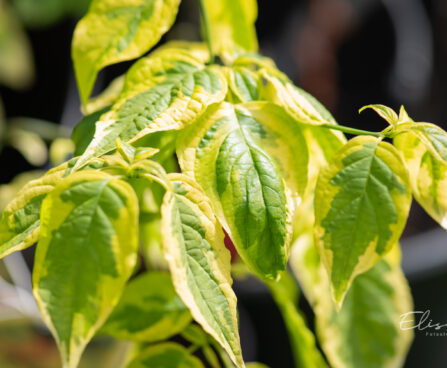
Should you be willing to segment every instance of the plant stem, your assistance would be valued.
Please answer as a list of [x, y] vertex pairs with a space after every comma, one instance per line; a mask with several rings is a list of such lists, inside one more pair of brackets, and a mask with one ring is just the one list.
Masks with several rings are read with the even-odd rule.
[[210, 24], [206, 10], [204, 0], [200, 0], [200, 8], [201, 16], [203, 24], [205, 36], [210, 56], [209, 64], [214, 64], [214, 55], [212, 47], [211, 35], [210, 30]]
[[372, 132], [364, 130], [352, 128], [340, 125], [329, 124], [325, 123], [320, 125], [319, 126], [330, 129], [335, 130], [341, 131], [348, 134], [357, 135], [368, 135], [376, 137], [383, 137], [384, 135], [380, 132]]

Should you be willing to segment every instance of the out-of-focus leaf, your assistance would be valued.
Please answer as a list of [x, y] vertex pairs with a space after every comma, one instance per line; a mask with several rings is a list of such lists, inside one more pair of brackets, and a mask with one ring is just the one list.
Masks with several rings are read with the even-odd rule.
[[30, 45], [26, 35], [15, 15], [10, 8], [8, 4], [5, 0], [0, 0], [0, 83], [15, 88], [24, 88], [29, 86], [33, 80], [34, 76], [34, 70], [33, 59]]
[[176, 294], [169, 273], [159, 272], [152, 271], [138, 276], [127, 284], [120, 301], [101, 330], [102, 332], [119, 339], [146, 342], [160, 341], [169, 338], [183, 330], [191, 321], [191, 316], [188, 309]]
[[139, 353], [125, 368], [205, 368], [198, 358], [190, 354], [186, 348], [178, 344], [170, 342], [166, 342], [148, 347]]

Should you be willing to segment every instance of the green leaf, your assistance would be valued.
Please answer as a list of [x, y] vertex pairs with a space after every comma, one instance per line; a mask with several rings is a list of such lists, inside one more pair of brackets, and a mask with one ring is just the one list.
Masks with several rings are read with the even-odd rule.
[[298, 368], [302, 367], [311, 368], [326, 368], [327, 364], [319, 351], [317, 347], [314, 335], [308, 328], [305, 319], [297, 309], [296, 307], [298, 300], [297, 290], [293, 279], [289, 274], [284, 273], [278, 282], [269, 282], [268, 285], [271, 291], [273, 298], [281, 312], [289, 335], [295, 360], [295, 366]]
[[176, 343], [168, 342], [150, 346], [137, 355], [125, 368], [204, 368], [204, 366], [199, 359], [189, 353], [187, 349]]
[[372, 105], [367, 105], [363, 107], [359, 110], [359, 114], [360, 113], [366, 109], [372, 109], [392, 126], [395, 127], [398, 125], [400, 119], [394, 110], [384, 105], [376, 104]]
[[256, 52], [258, 48], [258, 44], [256, 34], [255, 23], [257, 16], [257, 4], [256, 0], [246, 0], [242, 1], [226, 0], [203, 0], [203, 6], [206, 16], [209, 21], [210, 33], [207, 37], [210, 37], [214, 55], [219, 55], [225, 60], [229, 62], [233, 60], [237, 55], [246, 52]]
[[434, 158], [444, 165], [447, 165], [447, 132], [436, 125], [429, 123], [409, 122], [411, 123], [404, 123], [399, 125], [395, 132], [395, 136], [407, 132], [412, 134], [418, 138]]
[[91, 142], [93, 138], [95, 133], [96, 123], [100, 118], [103, 114], [110, 110], [110, 106], [92, 113], [84, 117], [75, 127], [72, 133], [72, 139], [75, 145], [74, 155], [79, 156], [83, 154]]
[[164, 251], [173, 279], [174, 286], [178, 294], [189, 308], [193, 317], [227, 352], [237, 367], [244, 367], [240, 344], [236, 308], [236, 297], [231, 287], [232, 281], [230, 273], [230, 255], [223, 242], [224, 236], [222, 229], [214, 216], [214, 211], [208, 199], [197, 184], [187, 177], [179, 174], [172, 174], [169, 176], [174, 186], [175, 192], [167, 191], [162, 208], [162, 222]]
[[447, 165], [440, 162], [436, 159], [416, 135], [408, 133], [398, 134], [394, 139], [394, 144], [401, 153], [408, 168], [413, 195], [418, 202], [432, 218], [438, 222], [444, 229], [447, 229]]
[[[127, 143], [132, 143], [154, 132], [181, 129], [196, 120], [204, 111], [209, 104], [222, 101], [226, 95], [227, 87], [225, 78], [220, 68], [216, 66], [212, 66], [193, 70], [188, 69], [178, 73], [173, 73], [169, 77], [163, 76], [164, 81], [149, 88], [129, 98], [125, 98], [116, 103], [110, 112], [102, 115], [101, 120], [96, 123], [96, 130], [93, 140], [76, 164], [75, 169], [80, 168], [93, 158], [104, 154], [112, 150], [116, 147], [115, 143], [117, 138]], [[123, 94], [128, 93], [127, 80], [126, 79]], [[167, 69], [165, 74], [170, 74]]]
[[93, 87], [97, 74], [103, 67], [119, 62], [136, 58], [145, 53], [159, 41], [161, 37], [172, 25], [176, 16], [180, 0], [133, 0], [125, 3], [111, 0], [93, 0], [87, 14], [77, 25], [74, 33], [72, 47], [72, 57], [82, 102], [85, 105]]
[[333, 294], [336, 304], [340, 307], [344, 296], [354, 278], [359, 274], [368, 270], [398, 241], [406, 222], [411, 202], [411, 194], [408, 174], [399, 153], [392, 145], [370, 136], [358, 136], [350, 141], [339, 151], [330, 164], [321, 170], [318, 180], [315, 195], [315, 231], [318, 248], [324, 264], [330, 276]]
[[400, 267], [399, 245], [394, 245], [393, 250], [368, 271], [356, 278], [346, 296], [342, 308], [337, 312], [330, 295], [329, 281], [312, 238], [311, 234], [303, 234], [293, 246], [290, 263], [315, 314], [315, 320], [318, 340], [331, 366], [335, 368], [380, 368], [384, 367], [393, 368], [402, 367], [413, 337], [413, 331], [400, 328], [401, 319], [403, 314], [413, 310], [413, 306], [409, 287]]
[[47, 172], [45, 175], [38, 179], [30, 181], [19, 191], [11, 202], [7, 205], [2, 214], [0, 221], [0, 259], [16, 251], [24, 249], [32, 245], [38, 240], [40, 229], [40, 212], [42, 203], [47, 194], [52, 191], [55, 185], [62, 180], [68, 165], [64, 164]]
[[299, 201], [306, 188], [308, 157], [307, 148], [301, 128], [280, 107], [264, 102], [252, 102], [235, 106], [226, 103], [209, 109], [200, 120], [188, 129], [179, 137], [177, 153], [182, 171], [195, 178], [209, 196], [215, 207], [217, 216], [235, 244], [239, 254], [252, 270], [262, 277], [276, 279], [279, 271], [284, 270], [287, 260], [288, 247], [291, 235], [291, 219], [294, 207]]
[[226, 98], [234, 103], [238, 103], [251, 101], [255, 101], [259, 100], [259, 87], [258, 85], [260, 80], [258, 75], [246, 68], [235, 66], [237, 67], [225, 68], [228, 82], [229, 90], [229, 96]]
[[89, 100], [85, 107], [82, 107], [82, 110], [85, 115], [89, 115], [94, 113], [98, 111], [102, 111], [106, 108], [114, 104], [120, 95], [124, 85], [125, 75], [120, 75], [111, 81], [107, 88], [103, 90], [100, 94]]
[[157, 272], [153, 271], [142, 274], [131, 281], [126, 287], [118, 304], [101, 330], [102, 332], [119, 339], [146, 342], [160, 341], [171, 337], [182, 331], [191, 321], [191, 316], [188, 309], [178, 297], [173, 287], [170, 275], [164, 272]]
[[77, 367], [82, 353], [86, 345], [105, 321], [117, 303], [136, 263], [138, 240], [138, 203], [134, 192], [128, 184], [101, 172], [85, 171], [71, 175], [57, 185], [43, 202], [41, 217], [41, 236], [37, 247], [33, 275], [33, 292], [44, 320], [55, 338], [62, 356], [63, 366], [67, 368]]

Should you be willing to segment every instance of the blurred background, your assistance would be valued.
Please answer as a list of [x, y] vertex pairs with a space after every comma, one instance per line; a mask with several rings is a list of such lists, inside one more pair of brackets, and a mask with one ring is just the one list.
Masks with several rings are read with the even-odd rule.
[[[387, 125], [370, 110], [358, 115], [358, 108], [371, 103], [384, 104], [397, 110], [403, 103], [413, 120], [433, 122], [447, 129], [447, 0], [259, 0], [259, 13], [257, 27], [261, 52], [274, 59], [280, 69], [299, 85], [319, 99], [341, 124], [369, 130], [382, 130]], [[60, 161], [71, 148], [69, 139], [73, 126], [82, 118], [70, 55], [71, 38], [77, 20], [85, 13], [90, 0], [0, 0], [0, 210], [24, 183]], [[30, 270], [32, 266], [33, 248], [0, 261], [0, 368], [59, 367], [59, 358], [54, 343], [41, 323], [30, 292]], [[447, 236], [423, 211], [417, 204], [413, 203], [411, 214], [402, 242], [404, 270], [411, 284], [416, 310], [430, 310], [433, 320], [447, 322]], [[293, 368], [292, 356], [281, 317], [265, 288], [250, 281], [235, 284], [240, 306], [241, 334], [245, 359], [264, 362], [272, 368]], [[404, 367], [444, 367], [447, 360], [447, 337], [427, 337], [419, 331]], [[200, 38], [197, 0], [183, 0], [176, 25], [161, 41], [175, 39], [196, 40]], [[90, 346], [81, 367], [111, 367], [115, 351], [111, 351], [111, 341], [100, 339]], [[105, 68], [100, 74], [94, 91], [101, 91], [115, 77], [126, 71], [131, 62]], [[300, 303], [312, 326], [310, 309], [304, 299]]]

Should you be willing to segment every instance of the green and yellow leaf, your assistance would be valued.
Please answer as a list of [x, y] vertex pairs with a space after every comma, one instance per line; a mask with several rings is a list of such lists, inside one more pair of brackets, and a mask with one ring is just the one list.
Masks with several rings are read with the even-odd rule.
[[16, 251], [22, 250], [34, 244], [39, 239], [40, 225], [40, 212], [43, 200], [54, 188], [57, 183], [61, 181], [68, 166], [66, 163], [48, 171], [43, 177], [28, 182], [15, 196], [13, 200], [7, 205], [2, 214], [0, 221], [0, 259]]
[[[222, 101], [225, 97], [227, 90], [227, 85], [224, 74], [219, 67], [213, 66], [202, 68], [188, 64], [182, 64], [179, 71], [178, 66], [173, 69], [164, 69], [163, 81], [131, 97], [120, 99], [108, 113], [104, 114], [96, 125], [94, 138], [76, 164], [75, 169], [80, 168], [93, 158], [104, 154], [116, 148], [115, 142], [117, 138], [127, 143], [132, 143], [154, 132], [182, 129], [197, 119], [205, 110], [208, 105]], [[129, 90], [139, 88], [126, 80], [122, 93], [127, 94]], [[143, 75], [146, 66], [140, 64]], [[149, 81], [149, 78], [143, 78], [142, 81]]]
[[251, 101], [255, 101], [259, 100], [259, 83], [260, 79], [258, 75], [254, 72], [244, 67], [239, 67], [235, 66], [235, 67], [225, 69], [227, 77], [229, 89], [227, 99], [234, 103], [239, 103]]
[[151, 342], [165, 340], [177, 334], [190, 324], [191, 320], [190, 312], [177, 295], [174, 289], [169, 273], [152, 271], [143, 274], [130, 281], [124, 290], [122, 297], [105, 324], [100, 331], [119, 339], [144, 342]]
[[399, 125], [395, 132], [396, 136], [403, 133], [407, 132], [417, 137], [431, 154], [433, 158], [443, 165], [447, 165], [447, 132], [436, 125], [429, 123], [410, 122], [408, 123], [404, 123]]
[[33, 274], [33, 292], [44, 320], [54, 336], [60, 351], [64, 368], [76, 368], [86, 345], [106, 320], [118, 302], [125, 285], [136, 264], [138, 240], [138, 203], [134, 192], [128, 184], [101, 172], [86, 171], [72, 174], [58, 184], [55, 188], [45, 199], [42, 205], [41, 222], [41, 233], [36, 252]]
[[125, 368], [204, 368], [204, 366], [198, 358], [192, 355], [186, 348], [179, 344], [171, 342], [166, 342], [150, 346], [139, 353]]
[[239, 54], [246, 52], [256, 52], [258, 48], [258, 44], [256, 34], [255, 23], [257, 16], [257, 4], [256, 0], [246, 0], [242, 1], [226, 0], [203, 0], [203, 9], [209, 22], [209, 35], [213, 49], [213, 53], [222, 57], [225, 61], [230, 62]]
[[266, 102], [251, 102], [236, 106], [226, 103], [210, 108], [201, 119], [179, 136], [177, 152], [182, 171], [195, 178], [205, 191], [215, 206], [217, 216], [235, 244], [239, 254], [252, 270], [263, 278], [276, 279], [280, 271], [285, 269], [291, 233], [291, 220], [295, 205], [299, 203], [306, 187], [308, 158], [306, 142], [300, 126], [284, 112], [282, 108]]
[[438, 222], [444, 229], [447, 229], [447, 164], [443, 164], [436, 159], [418, 137], [409, 133], [404, 133], [394, 137], [394, 144], [403, 157], [408, 169], [413, 195], [418, 202], [432, 218]]
[[297, 87], [284, 76], [279, 75], [271, 70], [261, 69], [259, 72], [263, 82], [263, 87], [260, 94], [261, 98], [275, 103], [281, 106], [297, 121], [304, 124], [316, 125], [327, 124], [337, 124], [332, 116], [312, 95]]
[[367, 105], [363, 107], [359, 110], [359, 113], [367, 109], [372, 109], [392, 126], [395, 127], [400, 123], [400, 119], [404, 117], [403, 116], [402, 113], [406, 110], [401, 110], [401, 113], [399, 117], [394, 110], [384, 105], [378, 104], [374, 104], [372, 105]]
[[303, 233], [293, 246], [290, 263], [295, 274], [298, 278], [301, 286], [314, 311], [317, 335], [320, 344], [331, 366], [335, 368], [398, 368], [402, 367], [413, 338], [413, 331], [408, 329], [400, 329], [401, 315], [414, 310], [409, 286], [400, 267], [400, 252], [398, 244], [394, 246], [393, 250], [368, 271], [356, 278], [346, 296], [343, 306], [338, 312], [330, 295], [330, 282], [310, 234]]
[[405, 225], [411, 202], [411, 193], [407, 170], [397, 150], [390, 144], [369, 136], [358, 136], [347, 143], [336, 155], [329, 165], [320, 171], [315, 193], [315, 232], [316, 242], [320, 255], [330, 277], [334, 299], [338, 307], [342, 305], [343, 298], [355, 277], [369, 269], [397, 243]]
[[167, 191], [162, 208], [162, 220], [164, 251], [173, 279], [174, 286], [178, 294], [191, 311], [193, 317], [227, 352], [237, 367], [244, 367], [239, 338], [236, 305], [236, 297], [231, 287], [232, 281], [230, 273], [230, 255], [223, 242], [224, 234], [214, 215], [214, 211], [210, 202], [198, 185], [184, 175], [171, 173], [170, 177], [176, 192]]
[[82, 102], [85, 105], [93, 87], [97, 74], [103, 67], [119, 62], [132, 59], [140, 56], [146, 52], [158, 42], [163, 34], [169, 29], [175, 20], [180, 0], [132, 0], [125, 3], [109, 0], [95, 0], [91, 3], [88, 13], [78, 24], [74, 33], [72, 47], [72, 57]]

